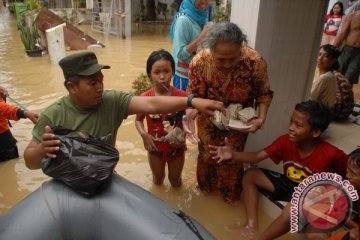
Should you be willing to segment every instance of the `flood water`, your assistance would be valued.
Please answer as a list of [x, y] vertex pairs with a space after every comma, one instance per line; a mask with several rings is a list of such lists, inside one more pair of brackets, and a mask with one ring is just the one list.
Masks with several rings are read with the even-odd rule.
[[[164, 185], [159, 187], [152, 184], [152, 177], [142, 141], [134, 126], [134, 116], [130, 116], [120, 127], [116, 144], [121, 156], [116, 171], [122, 176], [159, 197], [173, 206], [182, 210], [197, 220], [214, 235], [216, 239], [237, 239], [241, 236], [225, 231], [224, 226], [238, 221], [245, 222], [244, 206], [241, 202], [231, 205], [225, 204], [220, 198], [204, 194], [196, 188], [196, 147], [189, 144], [183, 174], [184, 185], [179, 189], [174, 190], [166, 179]], [[1, 6], [0, 11], [0, 85], [9, 91], [10, 96], [30, 110], [40, 112], [51, 103], [67, 93], [63, 85], [63, 75], [59, 66], [50, 64], [49, 54], [35, 58], [30, 58], [26, 56], [16, 28], [15, 17]], [[106, 38], [103, 34], [94, 33], [88, 30], [88, 34], [107, 46], [103, 49], [96, 49], [96, 53], [100, 63], [111, 65], [111, 69], [103, 71], [105, 88], [126, 91], [131, 91], [131, 83], [140, 73], [145, 72], [145, 66], [146, 60], [151, 51], [161, 48], [171, 51], [171, 46], [166, 32], [158, 29], [154, 29], [148, 33], [137, 32], [129, 39], [123, 39], [112, 36]], [[31, 139], [31, 132], [33, 125], [30, 120], [22, 120], [18, 122], [11, 122], [13, 126], [11, 130], [17, 141], [21, 158], [0, 163], [0, 217], [49, 178], [39, 170], [30, 170], [26, 168], [22, 157], [24, 149]], [[261, 212], [260, 226], [263, 230], [270, 222], [270, 218]], [[73, 51], [66, 54], [76, 53]]]

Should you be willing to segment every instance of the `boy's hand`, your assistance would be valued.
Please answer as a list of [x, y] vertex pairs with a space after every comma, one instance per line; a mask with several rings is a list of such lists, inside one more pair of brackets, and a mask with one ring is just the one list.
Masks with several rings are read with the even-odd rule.
[[158, 151], [158, 150], [154, 142], [154, 137], [151, 135], [147, 133], [143, 135], [142, 136], [144, 147], [147, 151], [151, 152]]
[[208, 145], [208, 146], [210, 149], [210, 154], [214, 155], [213, 156], [212, 159], [217, 160], [217, 163], [220, 163], [224, 161], [228, 161], [232, 159], [233, 155], [233, 148], [229, 143], [227, 138], [225, 138], [225, 146], [220, 146]]
[[54, 134], [52, 130], [48, 125], [47, 127], [46, 125], [44, 135], [43, 133], [41, 144], [43, 151], [47, 157], [52, 158], [56, 158], [56, 155], [53, 153], [59, 150], [60, 140], [56, 140]]
[[193, 98], [192, 101], [192, 106], [198, 110], [199, 112], [204, 113], [211, 116], [214, 116], [214, 111], [217, 110], [218, 110], [226, 114], [226, 110], [224, 106], [223, 102], [212, 100], [200, 98]]
[[359, 240], [359, 226], [355, 227], [350, 229], [350, 239], [353, 240]]
[[25, 117], [31, 120], [34, 124], [38, 121], [39, 117], [39, 114], [35, 112], [27, 111], [24, 112]]

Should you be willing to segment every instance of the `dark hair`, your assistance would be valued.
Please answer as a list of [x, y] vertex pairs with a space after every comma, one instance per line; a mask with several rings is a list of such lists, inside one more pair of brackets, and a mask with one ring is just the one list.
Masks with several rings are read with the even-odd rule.
[[343, 3], [340, 1], [339, 1], [335, 3], [334, 4], [331, 9], [330, 12], [331, 15], [335, 14], [333, 13], [333, 9], [335, 5], [339, 5], [341, 9], [339, 16], [340, 15], [344, 15], [344, 10]]
[[350, 153], [349, 158], [350, 156], [351, 161], [354, 161], [357, 166], [360, 167], [360, 148], [358, 148], [356, 149]]
[[150, 77], [152, 67], [155, 62], [162, 59], [170, 61], [172, 70], [173, 70], [173, 75], [175, 72], [175, 63], [173, 58], [171, 54], [167, 51], [163, 49], [160, 49], [156, 51], [153, 51], [150, 55], [147, 60], [146, 68], [146, 72], [149, 77]]
[[227, 22], [218, 22], [220, 23], [215, 23], [211, 26], [209, 31], [206, 36], [202, 41], [201, 44], [201, 48], [205, 48], [214, 49], [216, 45], [219, 41], [223, 42], [227, 42], [234, 43], [239, 45], [246, 44], [247, 40], [246, 36], [242, 31], [235, 23]]
[[333, 71], [338, 69], [339, 67], [338, 58], [340, 55], [340, 51], [334, 46], [330, 44], [320, 45], [320, 49], [323, 49], [327, 54], [329, 58], [336, 60], [334, 64], [332, 64], [329, 70]]
[[76, 84], [78, 84], [80, 79], [80, 77], [76, 75], [74, 76], [72, 76], [65, 79], [64, 84], [66, 88], [67, 81], [68, 82], [70, 81]]
[[304, 114], [308, 116], [308, 120], [310, 125], [313, 130], [319, 130], [322, 132], [324, 132], [330, 124], [332, 117], [330, 108], [325, 104], [324, 103], [312, 100], [308, 100], [297, 104], [296, 103], [295, 110]]

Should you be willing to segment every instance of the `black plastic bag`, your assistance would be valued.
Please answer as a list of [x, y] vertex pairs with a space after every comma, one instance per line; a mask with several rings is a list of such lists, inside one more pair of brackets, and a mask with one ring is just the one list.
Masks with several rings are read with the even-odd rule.
[[105, 187], [110, 181], [115, 167], [119, 159], [119, 152], [113, 147], [100, 139], [90, 136], [84, 132], [71, 130], [60, 127], [54, 127], [53, 129], [56, 139], [60, 140], [60, 148], [53, 159], [46, 157], [42, 160], [42, 169], [45, 174], [61, 181], [72, 188], [89, 197], [96, 193], [99, 190]]

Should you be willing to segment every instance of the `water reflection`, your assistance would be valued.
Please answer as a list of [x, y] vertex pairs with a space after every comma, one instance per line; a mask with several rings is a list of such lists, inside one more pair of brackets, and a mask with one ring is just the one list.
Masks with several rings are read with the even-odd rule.
[[[243, 205], [239, 203], [232, 205], [227, 205], [219, 198], [201, 193], [196, 187], [196, 176], [195, 172], [197, 151], [195, 146], [188, 146], [183, 174], [184, 184], [181, 189], [172, 189], [167, 179], [163, 186], [153, 186], [152, 181], [152, 176], [143, 146], [142, 140], [134, 127], [134, 117], [130, 116], [122, 125], [119, 130], [116, 145], [121, 155], [120, 161], [116, 168], [117, 173], [156, 195], [172, 205], [181, 209], [196, 219], [202, 224], [218, 239], [239, 239], [236, 235], [226, 232], [223, 226], [244, 219]], [[12, 97], [33, 111], [40, 111], [66, 93], [63, 83], [63, 76], [59, 66], [51, 64], [48, 54], [38, 58], [30, 58], [26, 56], [19, 38], [14, 17], [1, 6], [0, 25], [0, 85], [7, 88]], [[110, 65], [112, 69], [103, 71], [105, 88], [130, 91], [132, 82], [140, 73], [145, 72], [145, 66], [146, 60], [151, 51], [160, 48], [172, 50], [166, 32], [157, 31], [150, 34], [135, 33], [131, 39], [122, 39], [111, 36], [107, 37], [101, 34], [92, 33], [86, 26], [83, 30], [107, 46], [103, 49], [95, 49], [99, 62]], [[9, 209], [48, 179], [40, 170], [28, 170], [25, 166], [24, 161], [21, 156], [19, 159], [0, 163], [0, 216], [6, 213]], [[31, 138], [31, 130], [33, 125], [28, 119], [17, 122], [12, 122], [13, 126], [11, 130], [18, 141], [20, 156]], [[263, 214], [259, 224], [265, 228], [269, 223], [269, 218]]]

